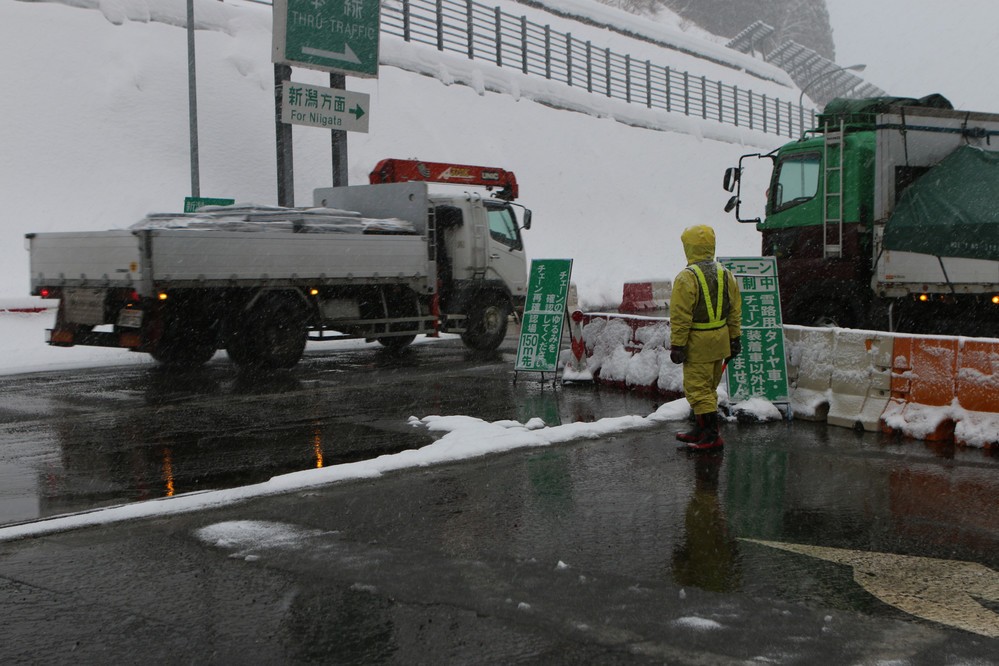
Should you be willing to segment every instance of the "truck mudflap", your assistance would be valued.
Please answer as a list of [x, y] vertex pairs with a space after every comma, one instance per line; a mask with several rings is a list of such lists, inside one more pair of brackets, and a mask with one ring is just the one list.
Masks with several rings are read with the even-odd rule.
[[[54, 328], [46, 330], [46, 342], [52, 346], [70, 347], [77, 345], [137, 349], [142, 346], [142, 327], [145, 317], [145, 310], [126, 300], [120, 298], [121, 308], [108, 320], [107, 303], [111, 295], [107, 290], [99, 288], [67, 288], [59, 293], [60, 301]], [[112, 330], [94, 330], [108, 327]]]
[[47, 343], [52, 346], [65, 347], [71, 347], [77, 345], [122, 348], [137, 350], [142, 345], [142, 339], [138, 330], [130, 331], [96, 331], [83, 329], [77, 326], [70, 325], [51, 329], [47, 329]]

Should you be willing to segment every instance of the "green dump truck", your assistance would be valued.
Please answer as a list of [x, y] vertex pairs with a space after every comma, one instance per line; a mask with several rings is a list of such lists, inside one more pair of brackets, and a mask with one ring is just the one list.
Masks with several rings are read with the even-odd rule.
[[[755, 223], [762, 234], [762, 255], [777, 257], [784, 323], [807, 325], [833, 325], [884, 330], [999, 337], [999, 115], [955, 110], [943, 96], [932, 95], [920, 99], [891, 97], [832, 100], [817, 117], [817, 128], [770, 153], [745, 155], [725, 173], [724, 188], [734, 193], [725, 210], [735, 210], [738, 222]], [[741, 192], [746, 161], [766, 157], [773, 162], [763, 219], [743, 219]]]

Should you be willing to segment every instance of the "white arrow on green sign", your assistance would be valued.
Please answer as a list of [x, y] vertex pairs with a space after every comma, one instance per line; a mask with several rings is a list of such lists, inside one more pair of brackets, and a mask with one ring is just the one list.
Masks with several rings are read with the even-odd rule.
[[368, 114], [370, 96], [366, 94], [287, 81], [282, 88], [282, 106], [281, 121], [287, 123], [347, 131], [368, 132], [369, 118]]
[[273, 62], [363, 77], [375, 78], [378, 74], [378, 58], [380, 15], [380, 2], [376, 0], [273, 0]]

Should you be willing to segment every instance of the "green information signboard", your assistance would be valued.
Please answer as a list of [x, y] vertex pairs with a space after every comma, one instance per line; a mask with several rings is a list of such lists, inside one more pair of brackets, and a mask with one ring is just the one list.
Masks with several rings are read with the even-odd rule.
[[356, 76], [375, 78], [378, 74], [378, 61], [380, 14], [380, 2], [376, 0], [273, 0], [273, 62]]
[[527, 297], [518, 348], [515, 371], [556, 372], [557, 368], [572, 266], [572, 259], [534, 259], [531, 263]]
[[186, 197], [184, 204], [184, 213], [191, 213], [195, 212], [200, 208], [204, 206], [229, 206], [235, 203], [235, 199], [209, 198], [204, 198]]
[[719, 257], [718, 261], [733, 273], [739, 285], [742, 297], [742, 352], [728, 364], [728, 383], [730, 399], [735, 403], [757, 396], [773, 403], [788, 403], [789, 397], [782, 319], [780, 305], [776, 260], [772, 257]]
[[369, 95], [343, 90], [292, 82], [287, 82], [282, 87], [282, 122], [347, 131], [368, 132], [369, 122]]

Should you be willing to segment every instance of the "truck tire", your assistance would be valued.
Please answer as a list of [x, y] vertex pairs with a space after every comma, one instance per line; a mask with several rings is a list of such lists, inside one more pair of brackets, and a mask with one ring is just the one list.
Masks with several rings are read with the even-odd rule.
[[498, 296], [489, 296], [473, 304], [468, 310], [465, 332], [461, 333], [461, 338], [466, 347], [478, 351], [493, 351], [501, 344], [506, 335], [509, 315], [512, 311], [508, 299]]
[[210, 360], [216, 351], [216, 336], [214, 323], [197, 310], [190, 307], [179, 307], [171, 310], [165, 321], [163, 330], [159, 340], [149, 353], [155, 360], [166, 366], [177, 368], [194, 368], [202, 366]]
[[304, 309], [291, 298], [277, 294], [264, 296], [246, 311], [227, 342], [227, 353], [233, 362], [245, 368], [266, 370], [287, 369], [293, 367], [301, 359], [307, 340], [307, 332]]
[[377, 338], [378, 343], [387, 349], [393, 351], [398, 351], [408, 346], [416, 339], [416, 335], [409, 335], [407, 336], [401, 336], [381, 337]]

